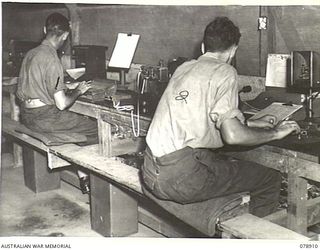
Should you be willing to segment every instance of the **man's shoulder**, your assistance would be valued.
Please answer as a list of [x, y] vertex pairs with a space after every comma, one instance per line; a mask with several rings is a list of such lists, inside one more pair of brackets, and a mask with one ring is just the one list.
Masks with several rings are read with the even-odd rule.
[[177, 72], [181, 71], [185, 71], [186, 70], [190, 67], [196, 63], [197, 63], [197, 60], [193, 59], [189, 59], [191, 60], [188, 60], [184, 62], [180, 65], [178, 66], [176, 70]]
[[237, 76], [237, 70], [231, 65], [227, 63], [220, 63], [222, 64], [218, 64], [220, 65], [216, 67], [215, 72], [215, 73], [223, 76], [229, 78], [229, 77], [236, 78]]
[[41, 45], [39, 45], [39, 46], [29, 51], [26, 55], [26, 57], [32, 57], [34, 61], [35, 60], [40, 62], [44, 62], [48, 63], [53, 60], [54, 60], [54, 57], [50, 51], [43, 46]]
[[54, 56], [50, 50], [50, 49], [47, 48], [47, 46], [45, 46], [41, 44], [41, 46], [40, 44], [37, 48], [38, 54], [43, 55], [45, 55], [49, 57], [53, 57]]
[[202, 67], [206, 68], [210, 68], [211, 70], [215, 71], [219, 70], [224, 71], [236, 72], [235, 68], [231, 65], [230, 64], [219, 59], [206, 56], [200, 56], [196, 62]]

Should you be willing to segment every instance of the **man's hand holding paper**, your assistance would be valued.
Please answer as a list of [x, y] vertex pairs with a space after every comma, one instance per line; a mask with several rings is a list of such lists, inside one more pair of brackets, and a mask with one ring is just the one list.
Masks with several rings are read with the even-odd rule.
[[259, 118], [254, 119], [250, 118], [247, 121], [247, 125], [250, 127], [260, 128], [264, 128], [269, 129], [274, 128], [277, 123], [278, 122], [276, 117], [273, 115], [265, 115]]

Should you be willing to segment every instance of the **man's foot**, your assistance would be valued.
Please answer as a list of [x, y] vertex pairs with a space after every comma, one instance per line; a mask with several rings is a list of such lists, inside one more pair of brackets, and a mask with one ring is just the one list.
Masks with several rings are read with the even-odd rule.
[[84, 176], [86, 177], [82, 177], [78, 180], [80, 180], [80, 188], [83, 194], [86, 194], [90, 192], [90, 187], [89, 176]]

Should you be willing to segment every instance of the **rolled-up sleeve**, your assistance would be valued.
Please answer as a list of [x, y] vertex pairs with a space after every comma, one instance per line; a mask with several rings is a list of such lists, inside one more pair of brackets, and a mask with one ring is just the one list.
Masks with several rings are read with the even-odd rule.
[[235, 118], [239, 119], [240, 122], [244, 123], [244, 117], [242, 113], [238, 108], [238, 92], [237, 73], [229, 68], [227, 71], [221, 71], [221, 75], [223, 75], [219, 84], [216, 89], [212, 90], [214, 96], [210, 111], [210, 117], [212, 121], [215, 125], [217, 129], [220, 129], [221, 125], [226, 119]]
[[48, 64], [48, 69], [46, 72], [46, 84], [49, 95], [53, 98], [55, 93], [61, 90], [67, 89], [65, 84], [64, 81], [63, 69], [61, 64], [56, 62], [52, 62], [49, 66]]

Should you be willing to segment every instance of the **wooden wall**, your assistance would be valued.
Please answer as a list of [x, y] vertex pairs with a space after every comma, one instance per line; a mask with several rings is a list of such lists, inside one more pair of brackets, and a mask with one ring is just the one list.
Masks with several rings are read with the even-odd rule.
[[[79, 43], [109, 46], [107, 57], [110, 57], [118, 32], [130, 32], [142, 35], [133, 62], [145, 64], [158, 64], [160, 59], [167, 61], [178, 56], [193, 58], [199, 55], [199, 46], [205, 26], [215, 17], [221, 15], [226, 15], [240, 28], [242, 35], [236, 59], [239, 74], [259, 76], [264, 74], [267, 53], [287, 53], [292, 50], [311, 49], [320, 52], [320, 6], [286, 6], [274, 7], [244, 6], [176, 6], [120, 5], [85, 5], [74, 5], [79, 16]], [[5, 43], [11, 39], [31, 40], [36, 41], [41, 39], [44, 21], [46, 16], [53, 11], [58, 11], [66, 15], [69, 13], [66, 7], [59, 5], [42, 6], [44, 8], [19, 8], [19, 4], [15, 3], [18, 8], [13, 9], [8, 7], [13, 4], [3, 3], [3, 41], [5, 49]], [[265, 11], [261, 14], [268, 16], [270, 23], [267, 31], [257, 31], [257, 20], [261, 9]]]
[[[5, 49], [11, 39], [23, 40], [32, 41], [40, 41], [43, 36], [43, 27], [47, 16], [54, 11], [59, 12], [67, 16], [68, 15], [67, 10], [65, 7], [58, 5], [54, 5], [50, 8], [47, 7], [47, 5], [42, 5], [32, 4], [6, 3], [2, 3], [2, 40], [3, 46]], [[41, 9], [40, 6], [44, 6]]]
[[285, 7], [275, 7], [271, 8], [271, 15], [274, 16], [276, 24], [276, 33], [275, 50], [279, 53], [288, 53], [294, 50], [312, 50], [316, 51], [320, 54], [320, 6], [287, 6]]

